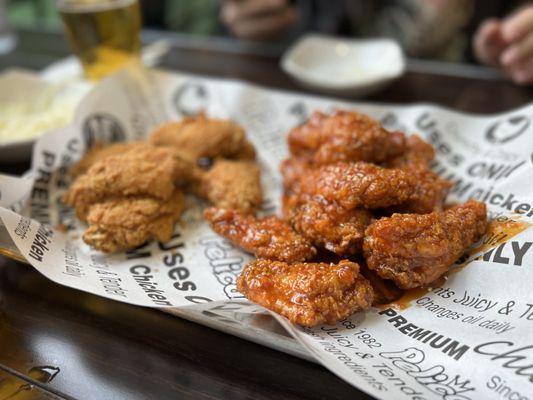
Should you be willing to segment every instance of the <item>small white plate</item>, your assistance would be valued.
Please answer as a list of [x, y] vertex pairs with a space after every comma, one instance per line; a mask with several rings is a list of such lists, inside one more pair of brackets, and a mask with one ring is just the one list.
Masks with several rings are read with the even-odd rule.
[[[51, 87], [53, 84], [42, 79], [40, 75], [31, 71], [17, 68], [12, 68], [0, 74], [0, 104], [22, 101], [33, 98], [40, 95], [44, 91]], [[0, 161], [5, 162], [18, 162], [30, 160], [33, 143], [37, 140], [39, 136], [31, 138], [17, 139], [15, 138], [11, 141], [0, 144]], [[90, 86], [82, 82], [74, 82], [63, 85], [57, 95], [69, 97], [72, 101], [77, 103], [84, 94], [88, 92]]]
[[[36, 95], [41, 91], [45, 89], [48, 85], [39, 78], [39, 75], [27, 70], [14, 68], [8, 70], [0, 75], [0, 104], [9, 101], [16, 101], [23, 100], [24, 97], [31, 97]], [[31, 151], [33, 143], [35, 139], [25, 139], [21, 140], [15, 140], [11, 142], [0, 144], [0, 159], [3, 162], [15, 162], [28, 160], [31, 156]]]
[[323, 93], [355, 97], [361, 97], [381, 90], [395, 79], [403, 75], [405, 68], [405, 59], [401, 48], [395, 40], [385, 39], [346, 39], [312, 34], [301, 37], [283, 56], [281, 62], [281, 68], [303, 86]]

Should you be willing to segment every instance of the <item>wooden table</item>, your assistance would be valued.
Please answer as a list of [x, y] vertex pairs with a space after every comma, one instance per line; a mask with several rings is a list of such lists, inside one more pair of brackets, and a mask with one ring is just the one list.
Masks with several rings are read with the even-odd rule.
[[[366, 395], [340, 380], [322, 367], [156, 311], [115, 302], [60, 286], [46, 279], [30, 267], [0, 257], [0, 399], [173, 399], [177, 398], [206, 399], [349, 399], [370, 399]], [[458, 66], [411, 60], [406, 75], [380, 94], [374, 96], [369, 100], [394, 103], [431, 102], [465, 111], [483, 113], [499, 112], [528, 103], [533, 93], [530, 89], [518, 88], [503, 80], [492, 70], [476, 67]], [[245, 46], [230, 40], [202, 40], [170, 34], [163, 36], [173, 43], [173, 49], [162, 61], [162, 67], [200, 74], [243, 79], [267, 86], [300, 91], [278, 67], [279, 47]], [[38, 69], [69, 53], [60, 35], [53, 33], [22, 32], [20, 46], [15, 53], [0, 58], [0, 69], [15, 66]], [[20, 173], [28, 168], [28, 163], [4, 164], [0, 161], [0, 172]], [[146, 42], [161, 38], [159, 33], [145, 32]]]

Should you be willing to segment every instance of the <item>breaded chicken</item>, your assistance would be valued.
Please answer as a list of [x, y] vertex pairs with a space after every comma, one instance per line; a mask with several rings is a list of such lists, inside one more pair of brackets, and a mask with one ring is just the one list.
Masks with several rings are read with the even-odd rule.
[[397, 300], [401, 298], [404, 293], [404, 291], [396, 286], [393, 282], [389, 280], [385, 280], [378, 275], [375, 271], [371, 270], [363, 264], [360, 264], [361, 268], [360, 269], [361, 274], [368, 280], [373, 290], [374, 295], [374, 299], [372, 305], [376, 306], [388, 304]]
[[407, 145], [404, 152], [396, 157], [389, 160], [384, 165], [391, 168], [401, 168], [410, 166], [421, 167], [427, 167], [434, 158], [435, 156], [435, 151], [431, 144], [428, 143], [417, 135], [411, 135], [407, 140]]
[[232, 159], [239, 160], [248, 160], [252, 161], [256, 159], [256, 151], [254, 145], [249, 141], [245, 138], [243, 142], [239, 151], [235, 154], [229, 157]]
[[196, 190], [199, 195], [207, 199], [214, 205], [221, 208], [236, 209], [244, 213], [253, 213], [260, 207], [263, 199], [260, 178], [260, 170], [257, 164], [252, 161], [230, 160], [218, 159], [210, 170], [204, 173]]
[[307, 122], [291, 130], [288, 136], [289, 149], [294, 156], [307, 158], [318, 164], [329, 164], [341, 161], [362, 161], [380, 163], [399, 155], [405, 150], [405, 137], [403, 133], [397, 132], [389, 132], [382, 127], [379, 122], [365, 115], [352, 112], [339, 110], [330, 115], [315, 112]]
[[106, 200], [91, 206], [86, 220], [90, 225], [83, 235], [83, 240], [97, 250], [110, 253], [135, 248], [146, 242], [154, 239], [163, 242], [169, 241], [173, 233], [175, 223], [181, 215], [185, 207], [184, 195], [178, 189], [166, 200], [160, 200], [149, 197], [122, 197]]
[[221, 157], [224, 158], [238, 158], [255, 159], [255, 152], [253, 146], [246, 140], [244, 129], [232, 121], [226, 120], [208, 118], [204, 115], [200, 115], [196, 117], [186, 117], [179, 121], [166, 123], [156, 128], [150, 135], [149, 140], [153, 145], [171, 147], [175, 148], [182, 152], [189, 154], [191, 158], [196, 159], [204, 157], [211, 158]]
[[283, 194], [281, 200], [281, 214], [283, 219], [289, 221], [293, 214], [296, 207], [302, 204], [302, 200], [305, 197], [294, 192], [289, 189], [286, 189]]
[[283, 161], [280, 166], [280, 170], [283, 180], [284, 191], [282, 199], [282, 215], [284, 219], [290, 219], [294, 208], [302, 202], [302, 199], [300, 195], [300, 179], [313, 168], [313, 164], [308, 159], [294, 157], [290, 157]]
[[372, 220], [372, 215], [368, 210], [362, 209], [345, 209], [335, 202], [328, 202], [319, 197], [315, 197], [294, 208], [291, 216], [290, 221], [294, 229], [303, 236], [310, 240], [316, 247], [322, 247], [339, 255], [351, 255], [360, 252], [362, 248], [362, 243], [365, 230]]
[[392, 211], [412, 213], [426, 213], [442, 210], [446, 196], [453, 185], [451, 182], [441, 178], [429, 169], [429, 165], [435, 156], [435, 152], [432, 146], [416, 135], [411, 135], [407, 141], [407, 148], [405, 152], [399, 156], [386, 162], [384, 165], [390, 168], [398, 168], [403, 170], [414, 178], [417, 182], [415, 187], [414, 192], [406, 202], [396, 207], [392, 207]]
[[388, 169], [364, 162], [352, 163], [339, 162], [339, 163], [324, 166], [314, 169], [301, 178], [299, 191], [304, 195], [311, 196], [320, 196], [329, 202], [336, 202], [342, 207], [346, 209], [364, 208], [369, 209], [383, 208], [404, 203], [413, 195], [416, 185], [416, 180], [403, 170], [397, 169]]
[[141, 195], [153, 197], [160, 200], [168, 200], [174, 191], [176, 177], [177, 165], [171, 151], [146, 144], [146, 145], [122, 154], [107, 157], [93, 164], [86, 173], [78, 177], [63, 197], [64, 203], [75, 208], [77, 217], [82, 220], [86, 220], [88, 210], [91, 205], [105, 200], [112, 197]]
[[[120, 142], [107, 145], [97, 144], [90, 149], [88, 151], [79, 162], [72, 167], [69, 172], [72, 176], [76, 177], [85, 173], [95, 164], [109, 157], [117, 155], [124, 155], [130, 152], [137, 152], [142, 153], [154, 151], [155, 147], [141, 141], [133, 141], [131, 142]], [[175, 183], [181, 186], [196, 182], [198, 179], [200, 172], [195, 160], [190, 158], [187, 153], [176, 151], [173, 149], [171, 153], [174, 158], [176, 163], [174, 173]], [[160, 154], [159, 149], [155, 154]]]
[[486, 231], [487, 225], [486, 207], [484, 203], [471, 200], [463, 204], [452, 207], [443, 212], [435, 212], [428, 214], [395, 214], [388, 218], [383, 218], [373, 223], [367, 228], [363, 248], [368, 267], [378, 273], [382, 278], [393, 280], [400, 288], [407, 289], [429, 284], [446, 272], [450, 267], [463, 253], [470, 246]]
[[280, 170], [283, 180], [283, 185], [286, 190], [297, 191], [297, 187], [302, 177], [313, 169], [313, 165], [308, 159], [295, 157], [291, 157], [286, 159], [282, 162], [280, 166]]
[[70, 169], [69, 173], [75, 177], [87, 172], [88, 169], [97, 162], [107, 157], [122, 154], [134, 149], [146, 147], [146, 143], [139, 141], [133, 141], [131, 142], [119, 142], [106, 145], [101, 143], [97, 143], [87, 151], [81, 160]]
[[441, 178], [427, 167], [420, 164], [413, 164], [403, 169], [415, 179], [416, 183], [413, 192], [407, 201], [392, 209], [398, 212], [416, 213], [420, 214], [429, 213], [433, 211], [442, 211], [446, 197], [453, 185], [451, 182]]
[[237, 282], [237, 288], [248, 299], [287, 318], [293, 323], [309, 327], [326, 323], [332, 325], [356, 312], [370, 308], [373, 298], [373, 293], [370, 284], [359, 273], [359, 268], [358, 264], [345, 260], [341, 261], [337, 264], [319, 263], [299, 263], [289, 264], [284, 262], [268, 260], [259, 260], [246, 265]]
[[290, 262], [304, 261], [310, 259], [316, 254], [316, 250], [310, 242], [292, 230], [289, 224], [274, 216], [262, 218], [257, 218], [251, 215], [246, 215], [234, 210], [229, 210], [218, 208], [210, 208], [205, 210], [204, 215], [213, 230], [220, 235], [226, 238], [239, 247], [253, 254], [257, 257]]

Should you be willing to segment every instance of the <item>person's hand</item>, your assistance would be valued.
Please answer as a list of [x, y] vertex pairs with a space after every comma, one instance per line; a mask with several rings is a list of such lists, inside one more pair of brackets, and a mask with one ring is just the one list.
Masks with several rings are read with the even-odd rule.
[[266, 40], [273, 39], [281, 35], [284, 31], [295, 23], [297, 16], [297, 11], [295, 7], [290, 5], [287, 0], [224, 0], [221, 4], [221, 21], [227, 26], [231, 33], [240, 38], [252, 40]]
[[497, 20], [493, 19], [485, 21], [478, 30], [475, 35], [473, 44], [475, 53], [480, 62], [493, 66], [498, 67], [516, 83], [524, 85], [533, 84], [533, 6], [527, 6], [519, 10], [513, 14], [502, 20]]

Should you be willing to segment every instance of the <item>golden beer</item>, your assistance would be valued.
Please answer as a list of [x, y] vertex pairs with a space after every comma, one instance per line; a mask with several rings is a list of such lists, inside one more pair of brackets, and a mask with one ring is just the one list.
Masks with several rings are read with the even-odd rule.
[[131, 62], [138, 62], [141, 47], [140, 38], [141, 19], [138, 0], [58, 0], [57, 5], [63, 21], [67, 37], [75, 54], [79, 57], [86, 77], [91, 80], [97, 80], [116, 71]]

